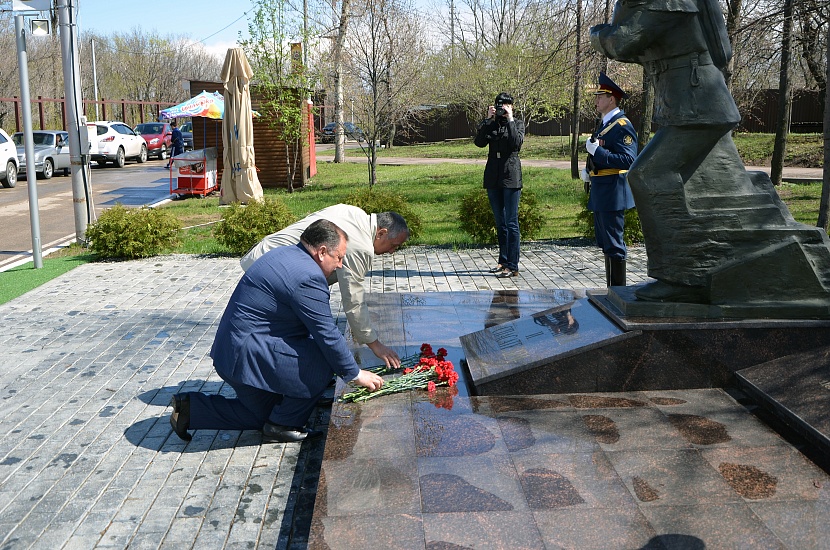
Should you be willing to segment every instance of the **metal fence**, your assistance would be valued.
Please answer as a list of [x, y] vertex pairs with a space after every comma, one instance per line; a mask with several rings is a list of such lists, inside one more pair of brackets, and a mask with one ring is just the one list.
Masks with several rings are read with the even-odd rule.
[[[161, 110], [176, 104], [168, 102], [127, 100], [123, 99], [115, 100], [107, 100], [103, 98], [99, 100], [83, 100], [83, 113], [90, 121], [99, 120], [118, 120], [130, 126], [142, 123], [148, 120], [157, 121]], [[66, 112], [65, 102], [63, 98], [45, 98], [39, 95], [36, 99], [32, 99], [33, 126], [39, 126], [33, 129], [67, 129]], [[14, 113], [14, 125], [15, 131], [22, 131], [21, 99], [15, 96], [10, 98], [0, 97], [0, 106], [7, 107]], [[8, 113], [8, 109], [0, 109], [0, 112]], [[96, 104], [99, 108], [97, 116], [95, 114]]]
[[[415, 123], [412, 129], [396, 137], [396, 144], [404, 144], [430, 142], [473, 137], [478, 120], [469, 121], [464, 111], [448, 107], [434, 110], [429, 116], [424, 117]], [[823, 110], [824, 104], [817, 91], [799, 90], [793, 93], [791, 112], [790, 131], [794, 133], [821, 133], [823, 129]], [[743, 115], [738, 131], [754, 133], [774, 133], [778, 113], [778, 89], [762, 90], [756, 97], [751, 109]], [[527, 126], [527, 132], [534, 135], [547, 136], [569, 136], [571, 120], [569, 113], [564, 116], [541, 123], [532, 121]], [[640, 98], [634, 95], [624, 106], [626, 113], [636, 128], [642, 128]], [[590, 133], [596, 128], [597, 122], [596, 118], [585, 118], [580, 120], [580, 133]], [[657, 126], [653, 124], [652, 131], [656, 130]]]
[[[463, 111], [449, 107], [432, 110], [425, 116], [419, 118], [409, 129], [399, 132], [395, 140], [396, 144], [426, 143], [473, 137], [478, 120], [469, 120]], [[150, 120], [157, 121], [160, 110], [175, 104], [166, 102], [125, 100], [107, 100], [103, 98], [99, 101], [83, 100], [83, 113], [90, 120], [119, 120], [131, 126]], [[796, 90], [792, 96], [790, 131], [794, 133], [821, 133], [823, 129], [823, 114], [824, 102], [817, 91], [807, 90]], [[751, 108], [743, 114], [738, 130], [753, 133], [774, 133], [778, 108], [778, 89], [766, 89], [757, 94]], [[33, 124], [39, 124], [39, 129], [67, 129], [64, 99], [43, 98], [39, 96], [33, 100]], [[531, 134], [545, 136], [566, 136], [570, 134], [570, 115], [566, 113], [563, 117], [540, 123], [531, 120], [526, 130]], [[9, 102], [14, 113], [15, 131], [23, 129], [19, 97], [6, 98], [0, 97], [0, 117], [7, 112]], [[636, 95], [624, 105], [626, 112], [636, 128], [641, 128], [639, 99]], [[319, 103], [319, 114], [314, 118], [318, 133], [333, 111], [324, 101]], [[590, 133], [595, 129], [597, 121], [593, 118], [586, 118], [580, 121], [580, 133]], [[94, 115], [96, 103], [99, 107], [99, 116]], [[5, 122], [0, 118], [0, 122], [5, 127]]]

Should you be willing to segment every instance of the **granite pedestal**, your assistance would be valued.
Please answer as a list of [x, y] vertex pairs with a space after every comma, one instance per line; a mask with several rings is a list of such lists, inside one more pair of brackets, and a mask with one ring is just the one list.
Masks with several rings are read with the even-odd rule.
[[591, 292], [586, 299], [573, 295], [573, 302], [550, 302], [538, 312], [494, 326], [481, 328], [460, 338], [470, 375], [473, 394], [490, 395], [685, 389], [723, 387], [734, 383], [734, 372], [802, 350], [830, 345], [830, 322], [819, 320], [734, 320], [666, 319], [623, 316], [605, 294]]
[[[464, 376], [456, 388], [439, 388], [436, 392], [414, 391], [374, 399], [359, 404], [335, 402], [332, 410], [308, 547], [316, 549], [387, 548], [417, 549], [484, 548], [821, 548], [830, 533], [830, 477], [739, 403], [721, 388], [588, 392], [557, 392], [528, 395], [475, 395], [473, 381]], [[466, 358], [461, 336], [511, 323], [530, 323], [555, 342], [550, 345], [567, 355], [581, 348], [579, 338], [590, 333], [588, 308], [595, 307], [577, 293], [499, 291], [372, 295], [371, 308], [382, 339], [406, 353], [415, 353], [423, 342], [446, 348], [456, 366]], [[597, 333], [617, 345], [628, 341], [619, 329], [606, 328]], [[378, 361], [363, 348], [356, 352], [367, 367]], [[527, 331], [521, 344], [533, 350], [534, 338]], [[542, 381], [532, 365], [522, 372]], [[566, 312], [571, 297], [570, 314], [580, 324], [577, 331]], [[339, 382], [337, 395], [348, 390]]]
[[741, 370], [736, 373], [739, 386], [760, 403], [810, 440], [830, 456], [830, 348], [822, 347], [810, 351], [794, 354]]

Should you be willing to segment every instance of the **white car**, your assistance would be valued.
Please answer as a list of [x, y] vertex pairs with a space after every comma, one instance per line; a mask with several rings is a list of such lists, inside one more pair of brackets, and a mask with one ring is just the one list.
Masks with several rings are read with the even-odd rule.
[[121, 122], [113, 121], [97, 121], [93, 123], [88, 123], [88, 127], [95, 126], [96, 134], [94, 141], [90, 143], [90, 158], [101, 165], [111, 162], [119, 168], [124, 166], [126, 159], [134, 159], [141, 164], [147, 160], [147, 144], [143, 137], [127, 125]]
[[17, 181], [18, 167], [18, 163], [16, 147], [10, 137], [4, 130], [0, 129], [0, 182], [4, 188], [15, 188]]

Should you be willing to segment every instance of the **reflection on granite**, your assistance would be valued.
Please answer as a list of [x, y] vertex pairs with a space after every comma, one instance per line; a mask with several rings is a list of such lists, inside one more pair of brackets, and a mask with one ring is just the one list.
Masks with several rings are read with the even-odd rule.
[[632, 484], [635, 496], [642, 502], [651, 502], [660, 498], [659, 492], [648, 484], [648, 482], [637, 476], [632, 476]]
[[513, 506], [509, 503], [494, 495], [469, 483], [461, 477], [456, 475], [439, 473], [421, 477], [420, 483], [423, 513], [479, 511], [506, 511], [513, 510]]
[[550, 396], [526, 397], [511, 397], [507, 396], [490, 402], [494, 412], [503, 412], [529, 410], [538, 410], [560, 408], [569, 406], [569, 404]]
[[508, 417], [499, 417], [497, 420], [506, 444], [509, 451], [517, 451], [535, 446], [536, 441], [529, 424], [528, 420], [524, 418]]
[[439, 419], [431, 415], [416, 417], [415, 442], [417, 456], [463, 456], [483, 454], [493, 449], [495, 445], [495, 437], [483, 423], [470, 416], [461, 417], [455, 416]]
[[775, 494], [778, 480], [773, 476], [751, 465], [727, 463], [720, 463], [718, 467], [719, 472], [734, 490], [744, 498], [754, 500], [770, 498]]
[[521, 481], [530, 507], [534, 509], [544, 509], [557, 508], [577, 505], [585, 502], [568, 479], [554, 471], [540, 468], [525, 471], [520, 474]]
[[[634, 384], [635, 391], [571, 392], [471, 396], [466, 379], [458, 387], [385, 396], [356, 405], [336, 403], [332, 411], [308, 548], [386, 548], [456, 550], [471, 548], [535, 549], [540, 548], [823, 548], [830, 537], [830, 477], [719, 388], [677, 389]], [[380, 340], [399, 341], [405, 353], [414, 353], [423, 342], [447, 348], [457, 367], [465, 356], [459, 339], [474, 324], [479, 331], [491, 321], [520, 315], [507, 323], [525, 321], [552, 335], [557, 321], [565, 338], [583, 333], [582, 317], [577, 332], [564, 335], [564, 322], [548, 316], [545, 326], [534, 323], [534, 314], [569, 304], [564, 294], [545, 304], [544, 292], [497, 294], [492, 292], [379, 295], [383, 308], [372, 313], [394, 321], [381, 330]], [[697, 377], [671, 367], [684, 353], [668, 360], [666, 372], [645, 375], [631, 368], [626, 374], [642, 381]], [[612, 366], [593, 371], [592, 386], [612, 380]], [[376, 364], [376, 358], [357, 349], [364, 365]], [[701, 377], [710, 382], [718, 376], [718, 367]], [[561, 375], [577, 381], [584, 373]], [[542, 376], [529, 376], [528, 388]], [[335, 392], [348, 390], [341, 382]]]
[[727, 442], [731, 440], [726, 428], [723, 424], [707, 418], [696, 415], [674, 414], [668, 415], [669, 421], [674, 425], [683, 437], [690, 442], [699, 445], [711, 445], [717, 443]]
[[639, 400], [621, 397], [606, 396], [600, 395], [570, 395], [569, 400], [574, 407], [582, 409], [593, 408], [619, 408], [642, 407], [648, 404]]
[[620, 438], [620, 434], [615, 422], [609, 417], [602, 415], [583, 415], [583, 420], [591, 433], [600, 443], [611, 444], [617, 443]]

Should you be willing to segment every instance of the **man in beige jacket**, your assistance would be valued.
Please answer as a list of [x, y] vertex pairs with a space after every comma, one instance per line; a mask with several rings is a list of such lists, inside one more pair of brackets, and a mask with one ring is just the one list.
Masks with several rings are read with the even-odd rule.
[[344, 230], [349, 238], [343, 265], [327, 278], [328, 285], [339, 283], [342, 305], [354, 338], [359, 343], [367, 345], [375, 355], [391, 367], [398, 367], [401, 359], [396, 352], [379, 341], [370, 321], [368, 307], [364, 299], [364, 278], [371, 268], [374, 255], [392, 253], [409, 238], [409, 229], [403, 217], [393, 211], [376, 214], [368, 214], [358, 207], [344, 204], [338, 204], [320, 210], [277, 232], [267, 236], [247, 253], [240, 261], [243, 270], [247, 270], [259, 257], [275, 247], [297, 244], [303, 231], [313, 222], [319, 219], [329, 220]]

